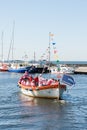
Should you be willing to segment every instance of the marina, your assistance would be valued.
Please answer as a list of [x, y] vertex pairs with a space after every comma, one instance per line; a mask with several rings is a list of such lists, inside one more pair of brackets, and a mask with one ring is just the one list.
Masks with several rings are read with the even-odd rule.
[[51, 73], [49, 72], [57, 74], [59, 73], [63, 73], [61, 74], [65, 73], [70, 74], [76, 73], [74, 74], [87, 74], [87, 62], [85, 61], [76, 61], [78, 62], [74, 61], [71, 62], [67, 61], [60, 61], [59, 64], [61, 65], [60, 70], [61, 71], [59, 71], [57, 66], [55, 62], [56, 61], [51, 61], [51, 65], [52, 64], [49, 70], [49, 66], [48, 65], [44, 67], [44, 65], [42, 66], [41, 67], [40, 63], [34, 65], [33, 63], [29, 63], [25, 64], [23, 60], [22, 62], [24, 63], [15, 63], [16, 61], [13, 62], [16, 64], [10, 63], [3, 63], [3, 65], [1, 61], [0, 64], [0, 71], [6, 71], [20, 73], [25, 73], [23, 72], [27, 71], [32, 74], [39, 73]]
[[0, 3], [0, 53], [0, 130], [87, 130], [87, 52], [87, 0], [53, 0], [14, 0], [1, 0]]

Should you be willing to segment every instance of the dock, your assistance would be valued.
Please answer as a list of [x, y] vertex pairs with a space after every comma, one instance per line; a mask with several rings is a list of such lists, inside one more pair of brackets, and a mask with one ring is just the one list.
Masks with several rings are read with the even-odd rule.
[[87, 66], [80, 66], [78, 67], [74, 70], [74, 74], [87, 74]]

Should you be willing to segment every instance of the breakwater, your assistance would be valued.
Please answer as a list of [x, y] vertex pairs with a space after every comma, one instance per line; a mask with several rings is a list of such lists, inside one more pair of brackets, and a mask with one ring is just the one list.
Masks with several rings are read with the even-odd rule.
[[87, 74], [87, 64], [67, 64], [67, 66], [75, 68], [74, 69], [74, 74]]

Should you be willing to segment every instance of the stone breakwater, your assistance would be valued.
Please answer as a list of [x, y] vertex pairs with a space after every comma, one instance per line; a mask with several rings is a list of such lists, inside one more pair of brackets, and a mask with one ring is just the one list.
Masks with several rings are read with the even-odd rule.
[[74, 69], [74, 74], [87, 74], [87, 64], [67, 64], [67, 66], [75, 68]]
[[80, 66], [78, 67], [74, 70], [75, 75], [76, 74], [87, 74], [87, 66], [82, 66], [84, 67]]

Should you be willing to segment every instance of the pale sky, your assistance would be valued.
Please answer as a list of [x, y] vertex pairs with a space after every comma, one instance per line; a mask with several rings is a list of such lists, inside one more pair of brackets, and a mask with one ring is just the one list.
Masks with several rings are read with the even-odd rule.
[[[40, 59], [41, 56], [49, 46], [49, 32], [52, 32], [54, 35], [54, 42], [56, 43], [56, 47], [58, 51], [58, 59], [61, 61], [87, 61], [87, 0], [0, 0], [0, 34], [2, 38], [2, 33], [3, 31], [3, 56], [5, 60], [7, 59], [12, 35], [13, 25], [13, 21], [15, 21], [14, 34], [14, 53], [13, 55], [14, 59], [22, 59], [22, 58], [26, 53], [28, 56], [28, 60], [34, 59], [33, 58], [34, 54], [34, 50], [36, 55], [36, 60]], [[0, 58], [1, 60], [2, 43], [2, 39], [1, 37], [0, 39]], [[52, 59], [50, 60], [54, 60], [56, 59]]]

